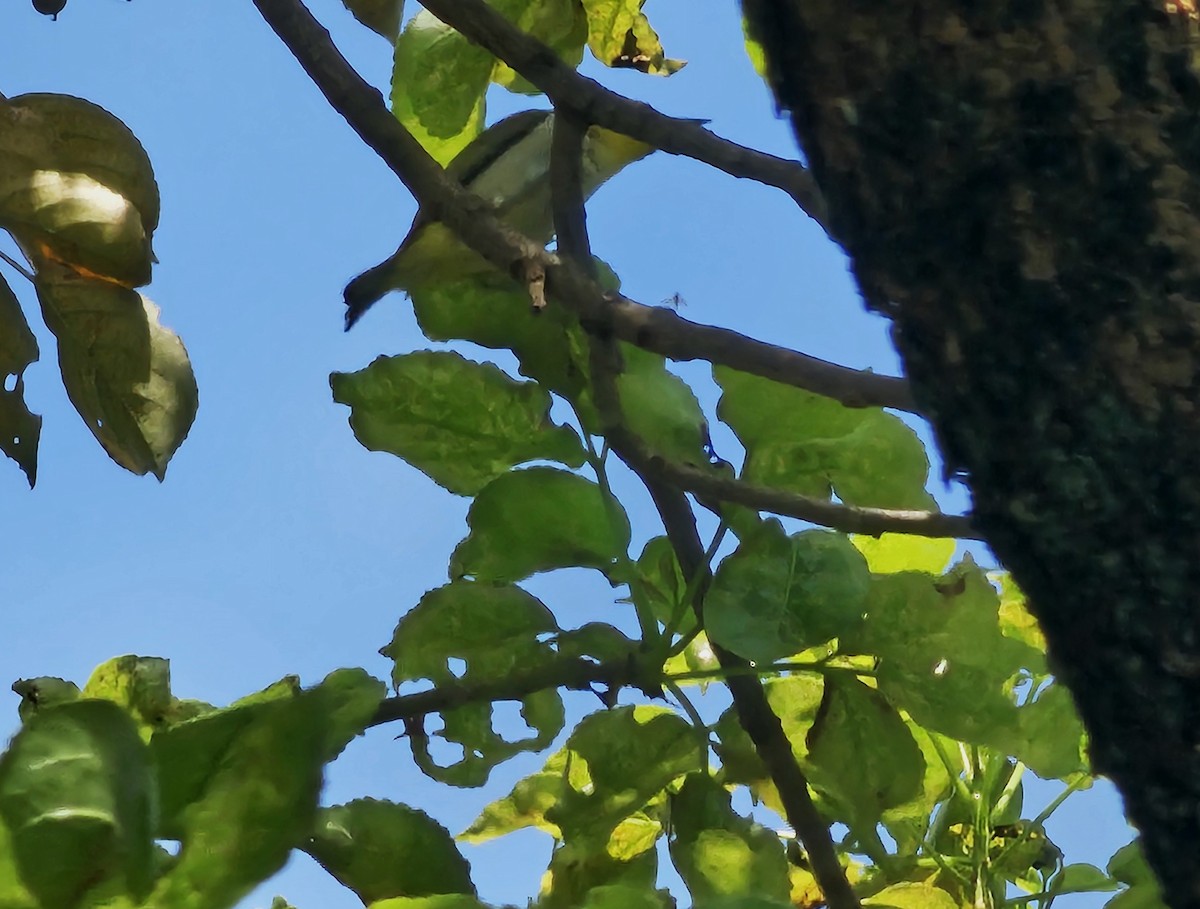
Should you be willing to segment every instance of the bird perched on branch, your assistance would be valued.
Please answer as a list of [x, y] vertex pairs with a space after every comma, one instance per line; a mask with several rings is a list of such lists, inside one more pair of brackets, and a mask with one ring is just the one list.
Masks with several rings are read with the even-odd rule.
[[[481, 133], [447, 166], [447, 174], [496, 207], [497, 215], [534, 241], [546, 244], [554, 234], [549, 173], [553, 117], [550, 111], [536, 110], [512, 114]], [[385, 261], [354, 278], [344, 290], [346, 329], [350, 329], [375, 302], [394, 288], [411, 292], [421, 287], [496, 270], [462, 242], [446, 227], [419, 210], [409, 231], [398, 250]], [[585, 135], [583, 158], [583, 194], [585, 199], [625, 166], [648, 155], [654, 147], [595, 125]]]

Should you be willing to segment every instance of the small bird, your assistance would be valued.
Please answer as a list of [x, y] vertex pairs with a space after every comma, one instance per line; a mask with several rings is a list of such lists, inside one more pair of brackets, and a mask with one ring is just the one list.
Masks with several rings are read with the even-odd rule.
[[[554, 233], [549, 175], [553, 115], [549, 110], [532, 110], [511, 115], [482, 132], [447, 166], [447, 174], [494, 206], [499, 217], [536, 242], [547, 244]], [[460, 241], [449, 229], [419, 210], [407, 235], [396, 252], [385, 261], [354, 278], [344, 289], [346, 331], [376, 302], [394, 288], [410, 292], [440, 282], [494, 272], [494, 267]], [[652, 153], [654, 147], [595, 125], [585, 135], [583, 161], [583, 194], [585, 199], [624, 167]]]

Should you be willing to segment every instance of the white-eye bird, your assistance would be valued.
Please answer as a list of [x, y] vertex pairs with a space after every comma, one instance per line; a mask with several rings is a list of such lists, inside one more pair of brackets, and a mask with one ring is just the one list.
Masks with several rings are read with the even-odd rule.
[[[498, 216], [538, 243], [547, 244], [554, 233], [549, 175], [551, 140], [554, 119], [550, 111], [534, 110], [510, 115], [478, 135], [447, 167], [447, 174], [496, 207]], [[419, 210], [409, 231], [397, 251], [385, 261], [355, 277], [344, 290], [347, 331], [378, 300], [394, 288], [412, 292], [422, 287], [495, 271], [494, 267], [456, 238], [448, 228]], [[585, 136], [583, 156], [583, 194], [585, 199], [625, 166], [648, 155], [654, 147], [618, 133], [592, 125]]]

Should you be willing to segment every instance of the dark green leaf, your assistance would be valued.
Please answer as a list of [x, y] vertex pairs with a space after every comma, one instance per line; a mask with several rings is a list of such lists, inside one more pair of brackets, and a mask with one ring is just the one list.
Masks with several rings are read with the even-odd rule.
[[105, 281], [82, 277], [49, 264], [39, 272], [38, 293], [46, 323], [58, 338], [60, 370], [73, 405], [113, 460], [139, 476], [151, 471], [161, 481], [171, 458], [188, 433], [197, 410], [198, 392], [187, 353], [179, 337], [158, 323], [158, 307], [137, 293]]
[[[575, 69], [581, 61], [588, 32], [587, 20], [577, 0], [541, 0], [533, 4], [525, 0], [494, 0], [493, 5], [523, 31], [536, 38], [552, 50], [566, 63]], [[493, 81], [513, 91], [528, 94], [540, 94], [538, 89], [501, 61], [497, 59], [492, 76]]]
[[[933, 733], [909, 721], [907, 726], [922, 755], [924, 766], [924, 772], [920, 790], [910, 799], [902, 803], [888, 808], [883, 812], [882, 821], [896, 843], [896, 854], [901, 855], [913, 855], [920, 848], [930, 824], [931, 815], [938, 804], [946, 798], [951, 790], [952, 784], [949, 774], [932, 741]], [[950, 749], [956, 747], [948, 740], [943, 740], [943, 748]]]
[[380, 703], [387, 694], [386, 685], [363, 670], [346, 668], [333, 671], [309, 695], [320, 703], [320, 710], [326, 719], [324, 748], [325, 760], [330, 761], [339, 755], [349, 742], [362, 733], [371, 721]]
[[1088, 892], [1105, 892], [1118, 889], [1119, 883], [1097, 867], [1084, 863], [1066, 865], [1054, 879], [1051, 885], [1052, 891], [1058, 894]]
[[814, 530], [787, 536], [778, 520], [767, 521], [719, 566], [705, 602], [706, 629], [711, 640], [756, 663], [767, 664], [838, 636], [852, 634], [861, 620], [862, 609], [871, 583], [865, 560], [843, 534]]
[[483, 127], [485, 112], [485, 94], [494, 65], [493, 57], [423, 9], [408, 22], [396, 42], [392, 78], [391, 99], [394, 115], [441, 165], [446, 165], [479, 134]]
[[371, 799], [358, 799], [347, 804], [323, 809], [319, 813], [314, 835], [305, 848], [337, 880], [355, 892], [365, 904], [396, 896], [422, 896], [441, 893], [474, 893], [469, 866], [444, 828], [425, 813], [401, 804]]
[[16, 462], [25, 474], [32, 489], [36, 481], [38, 444], [42, 417], [31, 413], [25, 403], [23, 377], [25, 369], [38, 359], [39, 353], [36, 341], [17, 300], [6, 280], [0, 274], [0, 451]]
[[[398, 623], [392, 642], [380, 652], [394, 660], [393, 684], [428, 678], [438, 685], [491, 681], [543, 665], [556, 657], [553, 647], [537, 638], [559, 630], [552, 614], [539, 600], [517, 587], [469, 581], [457, 581], [430, 592]], [[561, 729], [564, 719], [561, 699], [556, 689], [546, 689], [524, 697], [520, 710], [532, 734], [516, 741], [508, 741], [493, 728], [490, 703], [472, 703], [443, 712], [444, 727], [437, 735], [445, 741], [463, 746], [463, 758], [447, 766], [435, 762], [423, 736], [410, 737], [415, 757], [422, 770], [434, 778], [458, 786], [482, 786], [493, 766], [523, 751], [546, 749]], [[467, 665], [460, 677], [451, 672], [450, 659], [460, 659]]]
[[689, 464], [709, 464], [703, 447], [707, 430], [705, 418], [698, 402], [690, 387], [666, 369], [664, 357], [622, 343], [621, 348], [624, 368], [617, 381], [623, 415], [629, 429], [638, 435], [656, 454]]
[[120, 889], [140, 901], [151, 887], [154, 811], [154, 776], [146, 750], [131, 719], [119, 707], [105, 701], [79, 700], [43, 710], [30, 717], [0, 761], [0, 817], [10, 833], [13, 852], [22, 882], [44, 906], [67, 909], [78, 905], [88, 890], [107, 881], [119, 881]]
[[689, 774], [680, 790], [671, 800], [671, 831], [670, 854], [695, 903], [721, 896], [756, 895], [787, 900], [790, 890], [788, 864], [782, 843], [777, 834], [732, 811], [730, 793], [706, 772]]
[[839, 807], [843, 818], [855, 830], [873, 830], [886, 809], [904, 804], [919, 794], [925, 770], [925, 760], [907, 725], [897, 712], [879, 692], [852, 677], [835, 674], [826, 679], [822, 704], [808, 736], [808, 752], [806, 765], [811, 783]]
[[18, 715], [24, 723], [38, 711], [63, 703], [74, 701], [81, 695], [77, 685], [70, 681], [52, 677], [39, 677], [19, 680], [11, 686], [12, 690], [22, 698], [18, 708]]
[[512, 466], [530, 460], [556, 460], [578, 468], [586, 460], [580, 441], [571, 429], [553, 424], [550, 418], [551, 395], [535, 383], [516, 382], [494, 365], [474, 363], [455, 353], [424, 351], [401, 356], [377, 358], [369, 367], [354, 373], [334, 373], [330, 379], [335, 401], [352, 407], [350, 422], [360, 443], [371, 450], [391, 452], [412, 464], [451, 492], [472, 496]]
[[833, 492], [847, 504], [899, 508], [936, 509], [936, 504], [925, 488], [930, 463], [917, 435], [896, 417], [874, 408], [849, 408], [832, 399], [723, 367], [714, 367], [714, 377], [723, 389], [717, 415], [732, 427], [747, 451], [742, 475], [746, 480], [825, 499]]
[[449, 569], [452, 577], [500, 582], [517, 581], [541, 571], [577, 566], [609, 571], [625, 554], [629, 543], [630, 525], [620, 506], [606, 497], [598, 485], [582, 477], [547, 467], [536, 467], [507, 473], [494, 480], [479, 493], [467, 514], [471, 533], [455, 548]]

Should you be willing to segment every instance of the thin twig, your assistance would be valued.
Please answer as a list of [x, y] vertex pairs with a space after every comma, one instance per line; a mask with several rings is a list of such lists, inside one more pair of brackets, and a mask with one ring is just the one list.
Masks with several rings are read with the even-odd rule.
[[735, 176], [774, 186], [787, 192], [805, 212], [824, 227], [826, 219], [824, 203], [810, 173], [799, 162], [779, 158], [717, 137], [697, 121], [666, 116], [647, 104], [626, 98], [583, 76], [562, 61], [552, 49], [516, 27], [482, 0], [431, 0], [423, 5], [428, 11], [500, 59], [546, 94], [558, 111], [571, 111], [588, 124], [594, 123], [645, 142], [668, 153], [693, 158]]
[[829, 396], [851, 406], [883, 406], [914, 410], [907, 383], [902, 379], [851, 370], [728, 331], [691, 322], [664, 308], [649, 307], [627, 298], [609, 294], [574, 268], [505, 225], [485, 202], [450, 179], [387, 108], [379, 92], [362, 79], [336, 49], [328, 34], [298, 0], [254, 0], [256, 6], [329, 102], [401, 180], [425, 212], [446, 224], [462, 241], [506, 274], [514, 264], [527, 260], [542, 264], [550, 278], [550, 289], [559, 301], [573, 310], [590, 331], [606, 331], [617, 338], [677, 360], [703, 359]]

